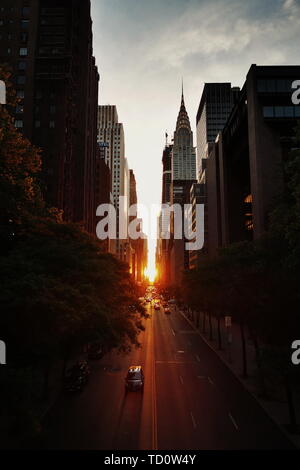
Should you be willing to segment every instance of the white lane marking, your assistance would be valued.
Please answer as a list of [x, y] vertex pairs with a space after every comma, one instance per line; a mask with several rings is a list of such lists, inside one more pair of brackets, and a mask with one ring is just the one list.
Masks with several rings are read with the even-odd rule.
[[198, 428], [197, 427], [197, 425], [194, 417], [192, 412], [190, 412], [191, 417], [194, 429]]
[[214, 384], [213, 380], [209, 377], [208, 376], [208, 380], [212, 386], [213, 384], [214, 386]]
[[184, 350], [180, 350], [178, 351], [177, 352], [177, 353], [182, 354], [184, 354], [185, 351]]
[[176, 334], [173, 328], [171, 328], [173, 336], [177, 335]]
[[179, 376], [180, 381], [183, 386], [183, 382], [184, 384], [183, 380], [182, 376]]
[[196, 355], [196, 358], [198, 362], [202, 362], [201, 361], [198, 355]]
[[229, 417], [233, 425], [238, 432], [239, 428], [236, 422], [231, 413], [229, 413]]
[[198, 379], [206, 379], [206, 376], [197, 376]]

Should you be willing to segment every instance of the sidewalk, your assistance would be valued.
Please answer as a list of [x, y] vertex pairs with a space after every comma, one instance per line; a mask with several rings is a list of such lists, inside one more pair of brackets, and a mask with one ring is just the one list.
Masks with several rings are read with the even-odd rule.
[[[212, 340], [210, 340], [210, 332], [208, 318], [206, 321], [206, 326], [205, 335], [202, 331], [202, 325], [203, 316], [200, 315], [199, 327], [196, 326], [196, 315], [188, 314], [181, 311], [180, 312], [208, 345], [209, 345], [226, 365], [230, 369], [243, 385], [253, 396], [271, 418], [282, 430], [297, 447], [300, 448], [300, 435], [295, 435], [288, 432], [289, 416], [287, 403], [284, 395], [274, 399], [266, 400], [259, 396], [259, 388], [257, 376], [257, 367], [255, 359], [255, 350], [246, 328], [245, 329], [246, 348], [248, 364], [248, 378], [243, 378], [243, 365], [241, 335], [239, 325], [233, 323], [231, 328], [232, 342], [228, 345], [228, 330], [226, 329], [224, 319], [221, 320], [222, 351], [218, 349], [218, 341], [217, 320], [212, 317], [212, 332], [213, 330]], [[300, 394], [295, 392], [294, 399], [298, 421], [300, 423]]]

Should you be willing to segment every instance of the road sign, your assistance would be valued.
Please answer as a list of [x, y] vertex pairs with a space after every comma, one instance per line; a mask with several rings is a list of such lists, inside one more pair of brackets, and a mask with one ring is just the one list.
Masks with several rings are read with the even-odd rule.
[[231, 318], [231, 316], [225, 316], [225, 327], [227, 328], [231, 327], [232, 323]]

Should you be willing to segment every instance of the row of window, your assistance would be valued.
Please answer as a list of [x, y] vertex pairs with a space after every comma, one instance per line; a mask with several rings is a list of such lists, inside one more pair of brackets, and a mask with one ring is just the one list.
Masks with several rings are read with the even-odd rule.
[[[24, 125], [24, 121], [19, 119], [16, 119], [15, 122], [15, 127], [19, 129], [23, 129]], [[49, 121], [49, 127], [50, 129], [54, 129], [55, 127], [55, 122], [56, 121], [53, 120]], [[36, 120], [34, 123], [35, 128], [40, 128], [41, 126], [41, 122], [40, 120]]]
[[[24, 90], [20, 89], [18, 90], [17, 91], [17, 97], [24, 100], [25, 94]], [[40, 91], [37, 91], [35, 96], [37, 100], [38, 100], [42, 99], [43, 95], [44, 94]], [[55, 93], [53, 92], [52, 91], [49, 95], [49, 99], [52, 100], [56, 99], [55, 98]], [[52, 108], [50, 107], [50, 109], [54, 109]]]
[[[29, 17], [30, 13], [30, 7], [24, 6], [26, 7], [22, 7], [21, 12], [22, 16], [25, 17]], [[5, 9], [5, 7], [1, 7], [0, 10], [1, 13], [4, 13], [5, 11], [6, 10], [11, 12], [15, 12], [17, 9], [14, 7], [12, 7]]]
[[294, 118], [300, 118], [300, 106], [267, 106], [263, 107], [263, 116], [267, 118], [279, 117]]
[[283, 92], [287, 93], [292, 91], [291, 84], [292, 86], [293, 79], [259, 79], [257, 82], [257, 86], [258, 92], [269, 93], [279, 92]]
[[[14, 35], [10, 33], [6, 34], [0, 33], [0, 40], [3, 40], [8, 39], [6, 40], [10, 41], [14, 39]], [[26, 32], [22, 32], [20, 35], [20, 41], [23, 42], [27, 42], [28, 40], [28, 33]]]
[[[29, 22], [29, 20], [21, 20], [20, 25], [21, 25], [21, 29], [24, 30], [28, 30]], [[5, 24], [11, 24], [9, 25], [14, 24], [14, 21], [12, 20], [10, 20], [6, 23], [5, 20], [1, 19], [0, 20], [0, 27], [5, 26]]]
[[[14, 111], [18, 114], [20, 114], [24, 113], [24, 106], [20, 104], [16, 106], [16, 110]], [[55, 114], [56, 112], [56, 106], [54, 105], [50, 105], [49, 110], [50, 114]], [[35, 106], [35, 114], [39, 114], [40, 112], [40, 106]]]

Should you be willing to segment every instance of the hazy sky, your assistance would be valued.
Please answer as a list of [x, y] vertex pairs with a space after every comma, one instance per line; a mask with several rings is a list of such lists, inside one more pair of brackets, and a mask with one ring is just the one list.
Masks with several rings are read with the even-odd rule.
[[[194, 145], [196, 146], [195, 126], [196, 116], [204, 82], [230, 81], [234, 86], [242, 86], [247, 72], [253, 62], [259, 65], [284, 64], [299, 64], [300, 24], [300, 0], [92, 0], [92, 9], [94, 40], [94, 52], [101, 77], [99, 99], [100, 104], [116, 104], [120, 122], [124, 123], [126, 154], [130, 167], [135, 171], [139, 203], [149, 204], [160, 202], [162, 173], [161, 159], [167, 130], [171, 139], [174, 130], [181, 99], [181, 76], [184, 80], [185, 100], [194, 133]], [[151, 243], [151, 253], [155, 244]]]

